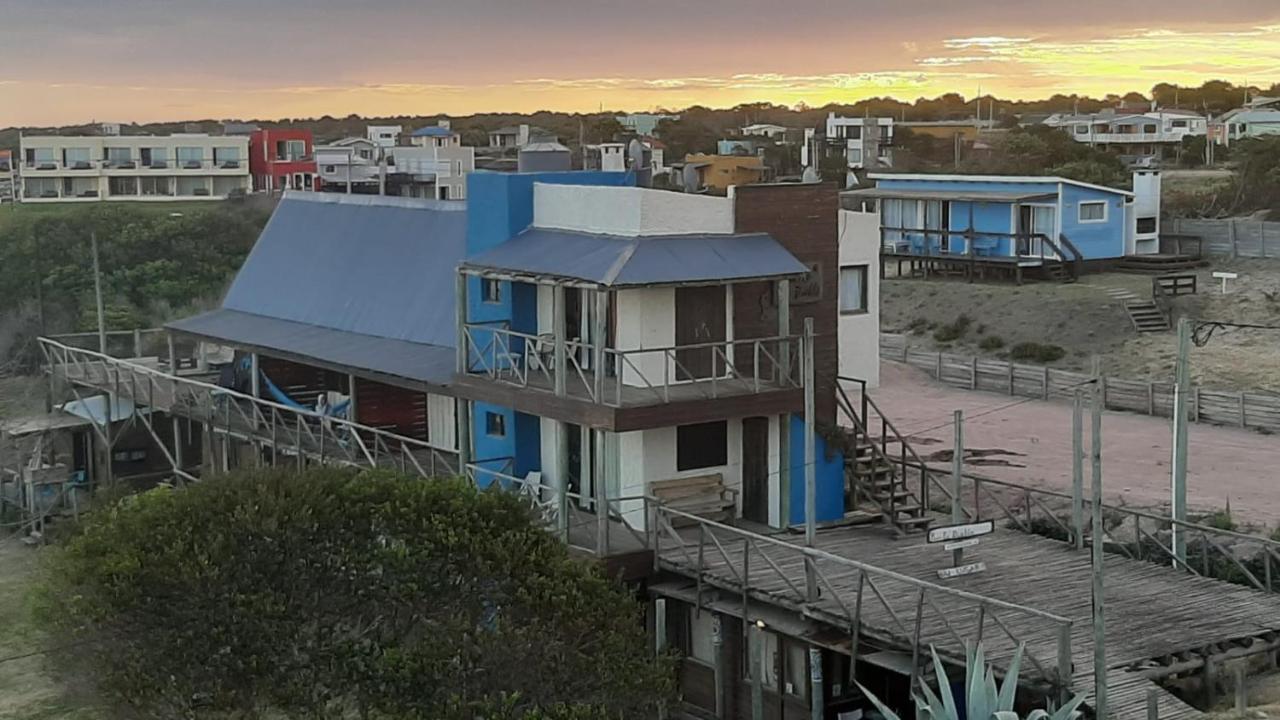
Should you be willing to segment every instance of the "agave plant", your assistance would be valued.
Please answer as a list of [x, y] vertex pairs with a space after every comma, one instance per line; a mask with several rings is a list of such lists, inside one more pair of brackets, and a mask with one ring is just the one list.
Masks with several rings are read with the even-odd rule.
[[[1014, 709], [1023, 645], [1019, 646], [1010, 663], [1003, 682], [998, 687], [994, 669], [986, 663], [983, 648], [979, 645], [966, 647], [966, 664], [965, 695], [967, 720], [1021, 720]], [[935, 649], [931, 648], [936, 677], [940, 680], [937, 694], [923, 682], [920, 686], [922, 694], [913, 694], [917, 720], [959, 720], [960, 716], [949, 683], [945, 682], [946, 675], [944, 666]], [[1078, 709], [1085, 697], [1079, 694], [1051, 713], [1043, 709], [1033, 710], [1025, 720], [1076, 720], [1081, 714]], [[859, 684], [860, 688], [887, 720], [901, 719], [872, 693]]]

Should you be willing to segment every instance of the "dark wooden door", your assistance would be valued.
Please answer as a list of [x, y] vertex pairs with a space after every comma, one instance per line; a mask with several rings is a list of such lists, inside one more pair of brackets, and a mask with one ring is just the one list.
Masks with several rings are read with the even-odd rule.
[[749, 417], [742, 420], [742, 518], [764, 524], [768, 524], [768, 456], [769, 420], [765, 417]]
[[[726, 320], [725, 290], [723, 286], [679, 287], [675, 292], [675, 343], [677, 347], [708, 343], [723, 342], [726, 338]], [[713, 356], [717, 349], [712, 346], [677, 350], [676, 357], [678, 363], [677, 378], [682, 380], [710, 378], [712, 372]], [[715, 363], [716, 371], [723, 373], [723, 359]]]

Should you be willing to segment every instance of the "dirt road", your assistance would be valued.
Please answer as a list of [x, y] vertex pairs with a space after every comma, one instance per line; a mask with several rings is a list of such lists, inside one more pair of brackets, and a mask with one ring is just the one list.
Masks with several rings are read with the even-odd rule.
[[[1065, 402], [1019, 402], [1006, 396], [942, 387], [920, 372], [897, 363], [882, 363], [882, 386], [873, 396], [903, 434], [911, 436], [921, 456], [952, 448], [951, 412], [960, 408], [969, 418], [964, 427], [966, 449], [1000, 450], [968, 468], [977, 474], [1028, 485], [1069, 491], [1071, 482], [1071, 405]], [[1188, 504], [1190, 512], [1208, 512], [1225, 508], [1229, 501], [1234, 520], [1268, 530], [1280, 526], [1280, 438], [1231, 428], [1192, 424], [1189, 431]], [[1147, 508], [1168, 507], [1170, 487], [1171, 430], [1169, 420], [1109, 411], [1103, 417], [1103, 464], [1104, 492], [1109, 502]]]

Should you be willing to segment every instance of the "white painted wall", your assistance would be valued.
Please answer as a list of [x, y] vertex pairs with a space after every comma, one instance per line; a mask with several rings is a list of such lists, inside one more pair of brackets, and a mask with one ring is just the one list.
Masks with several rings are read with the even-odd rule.
[[[614, 294], [617, 304], [615, 348], [619, 350], [639, 350], [672, 347], [675, 343], [675, 288], [635, 288], [620, 290]], [[660, 386], [665, 377], [673, 383], [676, 375], [673, 361], [664, 352], [628, 353], [621, 372], [624, 384], [644, 387], [646, 379], [650, 385]]]
[[633, 237], [647, 235], [692, 234], [728, 234], [734, 232], [733, 204], [731, 199], [678, 193], [643, 188], [559, 185], [534, 183], [534, 226], [538, 227]]
[[[1133, 174], [1133, 187], [1134, 197], [1132, 202], [1126, 205], [1126, 254], [1150, 254], [1159, 252], [1159, 239], [1162, 181], [1159, 171], [1138, 171]], [[1156, 221], [1154, 231], [1140, 234], [1137, 231], [1137, 219], [1154, 217]]]
[[867, 266], [867, 311], [859, 314], [840, 314], [838, 327], [839, 349], [839, 375], [865, 379], [871, 388], [879, 385], [880, 278], [879, 274], [880, 222], [878, 213], [866, 213], [841, 210], [839, 214], [839, 229], [838, 254], [840, 266], [863, 265]]

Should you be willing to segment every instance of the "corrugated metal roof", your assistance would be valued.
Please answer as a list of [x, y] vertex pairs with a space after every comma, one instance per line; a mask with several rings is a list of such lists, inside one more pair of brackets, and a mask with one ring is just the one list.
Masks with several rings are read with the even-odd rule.
[[416, 130], [411, 133], [411, 137], [448, 137], [454, 134], [454, 131], [450, 128], [438, 126], [426, 126]]
[[467, 267], [529, 275], [567, 278], [608, 286], [654, 285], [739, 280], [804, 274], [808, 269], [768, 234], [720, 235], [677, 235], [626, 237], [539, 228], [533, 228], [502, 244], [465, 262]]
[[998, 192], [930, 190], [897, 189], [892, 187], [877, 187], [853, 190], [841, 193], [844, 197], [882, 199], [940, 200], [945, 201], [994, 202], [1022, 202], [1053, 198], [1056, 198], [1056, 193], [1038, 192], [1034, 193], [1020, 192]]
[[[455, 368], [455, 352], [453, 348], [399, 340], [322, 327], [226, 309], [220, 309], [171, 323], [170, 328], [214, 341], [305, 360], [309, 359], [340, 368], [364, 370], [423, 383], [445, 386], [449, 383]], [[452, 306], [444, 313], [452, 317]]]
[[175, 329], [217, 339], [230, 344], [249, 345], [437, 383], [442, 377], [431, 366], [414, 370], [406, 365], [425, 362], [438, 355], [452, 358], [455, 341], [455, 269], [465, 254], [466, 204], [372, 196], [311, 193], [286, 193], [232, 284], [220, 311], [169, 324]]

